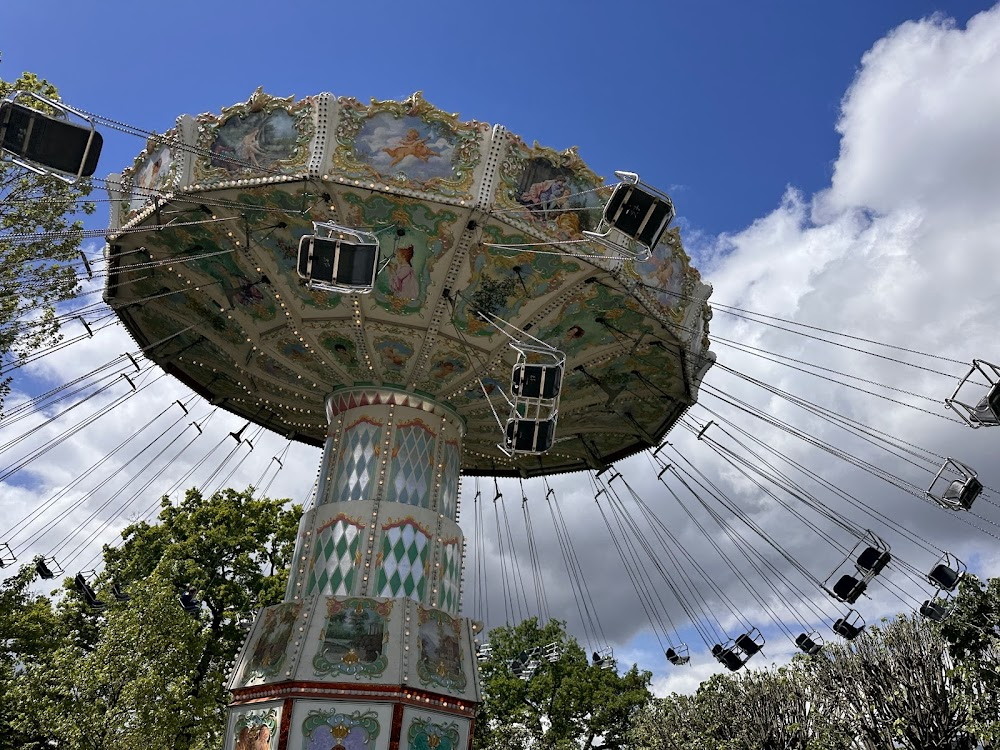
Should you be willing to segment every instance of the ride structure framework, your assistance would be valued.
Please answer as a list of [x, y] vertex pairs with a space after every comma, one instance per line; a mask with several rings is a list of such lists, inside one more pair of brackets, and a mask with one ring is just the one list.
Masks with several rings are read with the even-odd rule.
[[[474, 640], [479, 625], [460, 615], [465, 542], [458, 522], [461, 475], [530, 476], [596, 469], [656, 445], [696, 399], [701, 378], [715, 359], [708, 348], [709, 292], [683, 250], [677, 230], [666, 230], [647, 263], [590, 238], [613, 191], [571, 150], [560, 152], [526, 143], [500, 126], [458, 120], [414, 95], [405, 101], [361, 102], [324, 93], [300, 100], [270, 97], [259, 90], [245, 103], [198, 117], [182, 116], [173, 130], [151, 139], [130, 168], [107, 179], [112, 205], [105, 298], [149, 358], [214, 404], [289, 438], [324, 448], [312, 504], [303, 515], [285, 602], [259, 612], [234, 668], [226, 748], [350, 747], [468, 748], [479, 688]], [[510, 405], [513, 371], [523, 357], [488, 321], [495, 316], [565, 355], [556, 435], [549, 451], [505, 451], [495, 415]], [[377, 239], [376, 273], [360, 294], [332, 290], [303, 278], [297, 251], [317, 224], [345, 227]]]

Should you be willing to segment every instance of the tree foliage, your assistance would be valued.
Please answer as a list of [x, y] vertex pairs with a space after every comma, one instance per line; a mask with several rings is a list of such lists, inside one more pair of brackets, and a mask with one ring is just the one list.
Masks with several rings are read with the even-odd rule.
[[866, 635], [851, 642], [827, 647], [824, 658], [810, 661], [815, 679], [820, 689], [837, 698], [840, 709], [863, 740], [862, 748], [898, 747], [925, 750], [932, 748], [948, 748], [952, 750], [972, 750], [978, 743], [966, 732], [964, 712], [953, 701], [954, 689], [950, 675], [952, 665], [943, 640], [934, 626], [915, 615], [901, 615], [879, 627], [871, 627]]
[[954, 665], [951, 675], [955, 685], [956, 698], [966, 717], [966, 729], [985, 742], [1000, 746], [1000, 577], [984, 583], [974, 576], [966, 575], [963, 580], [949, 616], [941, 625], [941, 632]]
[[[535, 617], [516, 625], [496, 628], [488, 633], [492, 654], [481, 666], [484, 700], [476, 719], [474, 746], [478, 750], [504, 750], [508, 748], [604, 748], [611, 750], [628, 747], [627, 734], [637, 712], [650, 699], [649, 686], [651, 674], [634, 666], [623, 674], [594, 665], [574, 638], [567, 636], [563, 622], [552, 620], [541, 627]], [[528, 679], [521, 679], [510, 670], [510, 662], [531, 649], [543, 649], [550, 643], [559, 643], [559, 659], [553, 663], [540, 658], [538, 670]]]
[[[77, 273], [83, 269], [73, 264], [79, 260], [82, 223], [66, 218], [78, 213], [92, 214], [95, 209], [94, 203], [83, 200], [92, 190], [88, 180], [70, 186], [53, 177], [39, 175], [6, 161], [0, 161], [0, 362], [22, 359], [41, 348], [56, 343], [60, 337], [55, 305], [73, 296], [79, 288]], [[58, 92], [52, 84], [30, 73], [25, 73], [13, 82], [0, 81], [0, 99], [14, 91], [32, 91], [58, 101]], [[2, 239], [5, 234], [56, 233], [54, 237], [32, 242]], [[0, 379], [0, 407], [9, 391], [11, 378]]]
[[[144, 750], [153, 736], [161, 746], [190, 750], [220, 746], [228, 697], [223, 685], [256, 608], [280, 602], [288, 573], [300, 509], [287, 507], [283, 501], [253, 498], [250, 491], [225, 490], [206, 497], [191, 489], [176, 507], [164, 498], [158, 524], [136, 523], [124, 530], [122, 547], [105, 550], [105, 569], [95, 584], [97, 596], [109, 605], [103, 612], [91, 611], [68, 579], [58, 603], [25, 593], [32, 576], [28, 567], [0, 593], [0, 622], [10, 620], [23, 636], [11, 637], [0, 701], [0, 721], [16, 732], [22, 744], [42, 738], [69, 750]], [[203, 603], [196, 618], [182, 610], [178, 595], [189, 590]], [[115, 583], [129, 595], [128, 601], [117, 601], [111, 588]]]

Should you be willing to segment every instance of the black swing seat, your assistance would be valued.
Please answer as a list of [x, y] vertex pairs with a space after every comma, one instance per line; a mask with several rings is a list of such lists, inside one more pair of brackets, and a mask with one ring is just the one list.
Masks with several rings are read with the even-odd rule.
[[863, 631], [864, 627], [863, 625], [860, 626], [850, 622], [845, 618], [839, 618], [834, 624], [832, 629], [837, 634], [849, 641], [856, 639]]
[[987, 406], [992, 413], [994, 420], [1000, 422], [1000, 380], [992, 385], [984, 399]]
[[936, 565], [928, 575], [928, 580], [935, 586], [943, 590], [952, 591], [956, 588], [962, 577], [962, 573], [942, 563]]
[[[765, 641], [763, 637], [756, 629], [748, 633], [742, 634], [735, 639], [735, 645], [740, 648], [749, 658], [762, 650]], [[756, 632], [756, 638], [754, 635]]]
[[712, 655], [721, 663], [731, 671], [735, 672], [744, 666], [748, 657], [742, 656], [735, 652], [734, 648], [724, 648], [721, 644], [717, 644], [712, 647]]
[[124, 602], [129, 601], [131, 597], [127, 594], [122, 591], [119, 584], [117, 582], [113, 582], [111, 590], [112, 590], [112, 595], [116, 600], [120, 602]]
[[0, 150], [10, 153], [14, 157], [37, 165], [43, 169], [79, 177], [91, 177], [96, 170], [103, 143], [102, 135], [92, 128], [44, 113], [13, 101], [0, 101]]
[[860, 554], [857, 560], [857, 567], [867, 572], [867, 576], [874, 576], [879, 574], [888, 564], [891, 560], [891, 555], [889, 551], [869, 546]]
[[532, 453], [539, 454], [548, 451], [554, 442], [556, 417], [545, 420], [537, 420], [520, 417], [509, 419], [506, 428], [506, 438], [507, 448], [514, 453]]
[[855, 603], [860, 596], [865, 592], [867, 585], [864, 581], [859, 580], [849, 575], [843, 575], [833, 587], [833, 594], [840, 600], [850, 604]]
[[680, 654], [671, 647], [670, 647], [665, 651], [665, 655], [669, 662], [675, 665], [682, 665], [687, 664], [690, 660], [690, 656], [686, 654]]
[[48, 565], [46, 560], [40, 557], [35, 562], [35, 570], [40, 578], [48, 580], [55, 578], [56, 574]]
[[949, 612], [949, 608], [939, 601], [935, 600], [925, 600], [919, 609], [919, 613], [927, 619], [937, 622], [943, 621], [947, 616]]
[[675, 215], [674, 207], [669, 197], [638, 181], [638, 176], [627, 173], [619, 173], [625, 179], [616, 186], [603, 212], [603, 222], [627, 237], [652, 250], [656, 245]]
[[969, 477], [965, 479], [957, 479], [952, 482], [942, 495], [942, 499], [949, 505], [955, 507], [960, 507], [966, 510], [970, 510], [978, 496], [982, 492], [983, 486], [976, 477]]
[[107, 605], [98, 599], [92, 587], [87, 582], [82, 573], [78, 573], [74, 579], [74, 585], [77, 590], [84, 598], [87, 604], [92, 610], [101, 611], [105, 609]]
[[971, 408], [969, 416], [980, 424], [993, 425], [1000, 423], [1000, 381], [992, 386], [988, 393], [981, 398], [974, 407]]
[[364, 243], [352, 237], [324, 237], [313, 235], [303, 235], [299, 242], [297, 274], [317, 288], [338, 292], [368, 292], [374, 287], [378, 269], [379, 247], [377, 243]]
[[808, 655], [816, 655], [822, 650], [823, 646], [815, 641], [807, 633], [802, 633], [796, 637], [795, 642], [797, 647], [803, 652]]
[[530, 364], [523, 362], [514, 365], [512, 373], [512, 393], [515, 397], [528, 398], [555, 399], [559, 394], [562, 379], [563, 365]]
[[315, 283], [347, 287], [368, 288], [373, 287], [377, 269], [378, 245], [357, 243], [349, 239], [331, 238], [308, 235], [304, 235], [300, 240], [298, 259], [298, 275]]
[[197, 617], [200, 612], [201, 606], [201, 602], [196, 599], [193, 591], [186, 591], [179, 597], [181, 605], [185, 612], [193, 616]]

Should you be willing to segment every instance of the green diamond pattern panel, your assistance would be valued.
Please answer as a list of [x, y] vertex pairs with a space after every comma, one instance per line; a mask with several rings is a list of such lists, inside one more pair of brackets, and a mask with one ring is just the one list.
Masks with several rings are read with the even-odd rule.
[[378, 458], [378, 447], [383, 434], [383, 427], [366, 420], [362, 420], [344, 430], [342, 450], [338, 464], [338, 470], [330, 497], [330, 502], [348, 502], [368, 499], [374, 480]]
[[356, 577], [356, 557], [358, 553], [361, 537], [361, 527], [344, 519], [340, 519], [317, 532], [315, 543], [312, 569], [310, 573], [306, 596], [315, 594], [341, 596], [350, 594]]
[[444, 447], [444, 467], [441, 488], [439, 512], [452, 520], [456, 520], [457, 510], [458, 483], [461, 457], [457, 442], [447, 441]]
[[375, 596], [394, 597], [406, 597], [422, 602], [426, 588], [426, 570], [430, 548], [430, 537], [410, 522], [385, 529], [382, 539], [382, 563], [377, 574]]
[[434, 450], [437, 436], [419, 424], [402, 424], [397, 428], [396, 441], [396, 452], [392, 475], [386, 499], [391, 502], [401, 503], [426, 508], [430, 508], [432, 479], [434, 474]]
[[461, 567], [461, 551], [460, 541], [442, 543], [441, 576], [439, 585], [441, 594], [439, 609], [454, 614], [458, 614]]

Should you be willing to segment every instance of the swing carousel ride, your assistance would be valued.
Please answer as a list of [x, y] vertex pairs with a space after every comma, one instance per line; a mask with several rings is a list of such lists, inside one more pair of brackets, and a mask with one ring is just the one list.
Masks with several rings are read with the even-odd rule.
[[[646, 191], [632, 174], [622, 184], [644, 202], [634, 238], [600, 222], [613, 195], [576, 154], [529, 146], [506, 130], [443, 113], [420, 98], [365, 104], [324, 94], [295, 102], [258, 93], [218, 116], [185, 117], [120, 177], [109, 240], [107, 300], [147, 356], [212, 403], [296, 440], [324, 447], [315, 506], [302, 518], [297, 559], [285, 603], [263, 612], [234, 675], [233, 736], [241, 723], [290, 710], [295, 732], [388, 730], [395, 718], [347, 710], [368, 688], [340, 685], [346, 676], [394, 687], [406, 733], [451, 732], [458, 747], [468, 743], [469, 719], [477, 694], [471, 624], [458, 613], [464, 543], [457, 519], [460, 474], [523, 476], [605, 467], [620, 458], [655, 446], [695, 398], [698, 381], [711, 362], [705, 331], [707, 293], [672, 232], [659, 240], [673, 213], [668, 199]], [[648, 257], [651, 245], [677, 299], [666, 307], [643, 284], [629, 257]], [[336, 640], [358, 621], [376, 635], [361, 653]], [[292, 708], [281, 706], [300, 681], [328, 680]], [[296, 664], [310, 639], [288, 640], [310, 622], [320, 651]], [[291, 654], [277, 672], [270, 651], [281, 634]], [[313, 710], [319, 697], [326, 701], [322, 721]]]
[[[667, 494], [778, 631], [808, 655], [822, 651], [821, 621], [850, 641], [866, 627], [855, 605], [875, 582], [931, 620], [943, 620], [966, 565], [892, 517], [779, 452], [770, 440], [729, 417], [737, 411], [847, 463], [995, 537], [975, 500], [995, 495], [966, 463], [905, 442], [719, 363], [715, 367], [856, 436], [928, 474], [920, 479], [868, 462], [755, 404], [701, 381], [716, 361], [708, 343], [709, 293], [682, 247], [670, 198], [625, 171], [607, 186], [575, 153], [530, 145], [502, 127], [458, 119], [415, 95], [404, 101], [360, 101], [324, 94], [299, 99], [272, 97], [258, 90], [245, 102], [212, 114], [179, 117], [173, 130], [151, 137], [130, 168], [105, 179], [113, 209], [106, 234], [104, 299], [136, 343], [124, 367], [150, 361], [210, 403], [247, 421], [231, 435], [238, 447], [265, 431], [323, 449], [310, 504], [303, 516], [284, 603], [260, 611], [232, 673], [227, 749], [263, 736], [267, 747], [397, 746], [467, 748], [480, 691], [476, 662], [492, 653], [478, 622], [462, 616], [466, 543], [458, 522], [462, 475], [476, 478], [474, 615], [484, 616], [486, 547], [479, 477], [494, 481], [497, 539], [510, 618], [531, 612], [530, 587], [542, 618], [549, 613], [523, 480], [542, 481], [563, 562], [596, 665], [615, 668], [580, 559], [547, 477], [587, 471], [600, 516], [669, 664], [684, 665], [692, 658], [679, 632], [695, 634], [725, 668], [736, 671], [765, 646], [765, 635], [691, 550], [618, 469], [621, 459], [645, 452]], [[101, 144], [93, 125], [142, 131], [74, 109], [56, 116], [9, 104], [0, 113], [3, 147], [25, 166], [54, 170], [70, 181], [92, 173]], [[787, 538], [767, 528], [664, 437], [676, 424], [829, 546], [833, 569], [827, 577], [789, 551]], [[977, 360], [945, 402], [972, 428], [1000, 424], [1000, 368]], [[520, 482], [527, 545], [515, 545], [498, 480]], [[558, 656], [558, 643], [510, 659], [512, 672], [526, 681]], [[45, 153], [36, 134], [71, 128], [70, 155]], [[913, 565], [892, 551], [887, 537], [927, 556], [933, 564]], [[10, 536], [0, 547], [0, 566], [10, 565], [27, 543]], [[76, 586], [93, 608], [105, 607], [81, 572]], [[706, 391], [713, 397], [698, 423], [686, 413]], [[62, 572], [55, 553], [38, 560], [40, 575]], [[765, 326], [765, 318], [718, 303], [714, 307]], [[183, 605], [197, 616], [198, 602], [186, 591]], [[521, 564], [531, 567], [531, 586], [525, 585]]]

